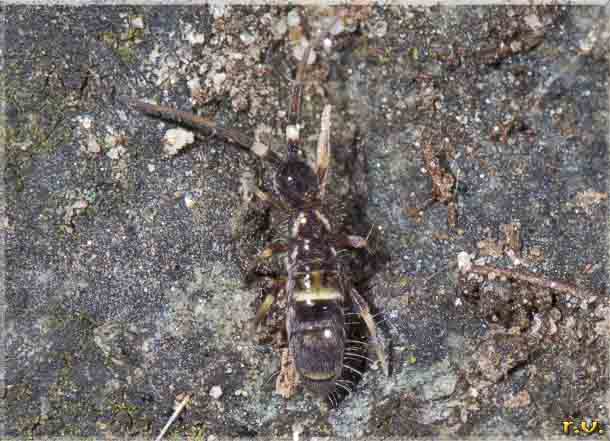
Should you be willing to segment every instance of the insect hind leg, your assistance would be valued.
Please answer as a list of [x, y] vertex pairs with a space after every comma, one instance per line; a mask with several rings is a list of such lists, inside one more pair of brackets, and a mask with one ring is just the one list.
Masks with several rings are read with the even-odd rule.
[[385, 353], [383, 342], [378, 335], [377, 326], [371, 313], [368, 305], [360, 294], [353, 288], [350, 291], [350, 295], [357, 312], [364, 322], [368, 330], [370, 337], [374, 346], [377, 357], [386, 376], [389, 376], [389, 369], [387, 357]]

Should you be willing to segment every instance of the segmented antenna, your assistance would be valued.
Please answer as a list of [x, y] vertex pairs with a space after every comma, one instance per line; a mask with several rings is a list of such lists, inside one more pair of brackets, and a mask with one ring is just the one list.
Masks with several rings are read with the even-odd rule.
[[309, 43], [305, 49], [301, 60], [298, 66], [297, 71], [296, 78], [292, 86], [291, 96], [291, 100], [288, 113], [288, 124], [286, 128], [286, 138], [288, 146], [288, 155], [293, 156], [297, 154], [299, 141], [299, 123], [301, 111], [301, 106], [304, 82], [304, 76], [306, 71], [311, 49], [317, 47], [328, 35], [336, 25], [340, 18], [335, 18], [330, 26], [322, 30], [313, 42]]

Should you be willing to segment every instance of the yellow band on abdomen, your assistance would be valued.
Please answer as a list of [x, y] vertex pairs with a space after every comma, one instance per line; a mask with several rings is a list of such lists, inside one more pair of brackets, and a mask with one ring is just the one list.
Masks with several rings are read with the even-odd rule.
[[301, 302], [321, 300], [339, 300], [343, 299], [342, 293], [338, 291], [334, 288], [326, 288], [322, 287], [317, 289], [313, 289], [296, 291], [294, 297], [296, 302]]

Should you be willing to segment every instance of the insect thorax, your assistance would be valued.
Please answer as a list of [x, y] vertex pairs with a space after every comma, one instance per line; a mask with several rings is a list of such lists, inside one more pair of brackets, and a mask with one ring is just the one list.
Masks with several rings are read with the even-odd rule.
[[288, 205], [295, 208], [299, 208], [316, 199], [319, 194], [318, 178], [310, 166], [306, 163], [298, 159], [290, 159], [280, 164], [275, 177], [275, 184], [276, 190], [284, 202]]

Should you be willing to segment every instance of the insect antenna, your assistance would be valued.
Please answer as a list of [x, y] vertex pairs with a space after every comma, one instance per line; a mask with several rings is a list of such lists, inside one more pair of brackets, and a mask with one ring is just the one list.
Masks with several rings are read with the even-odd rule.
[[308, 43], [304, 51], [301, 59], [297, 68], [296, 78], [293, 84], [291, 95], [292, 96], [288, 113], [288, 125], [286, 129], [286, 135], [288, 146], [288, 155], [297, 155], [297, 144], [299, 141], [299, 134], [298, 121], [300, 120], [301, 106], [303, 92], [304, 78], [307, 67], [311, 49], [318, 46], [322, 40], [326, 37], [335, 26], [339, 19], [333, 19], [332, 25], [320, 31], [317, 37], [312, 42]]

